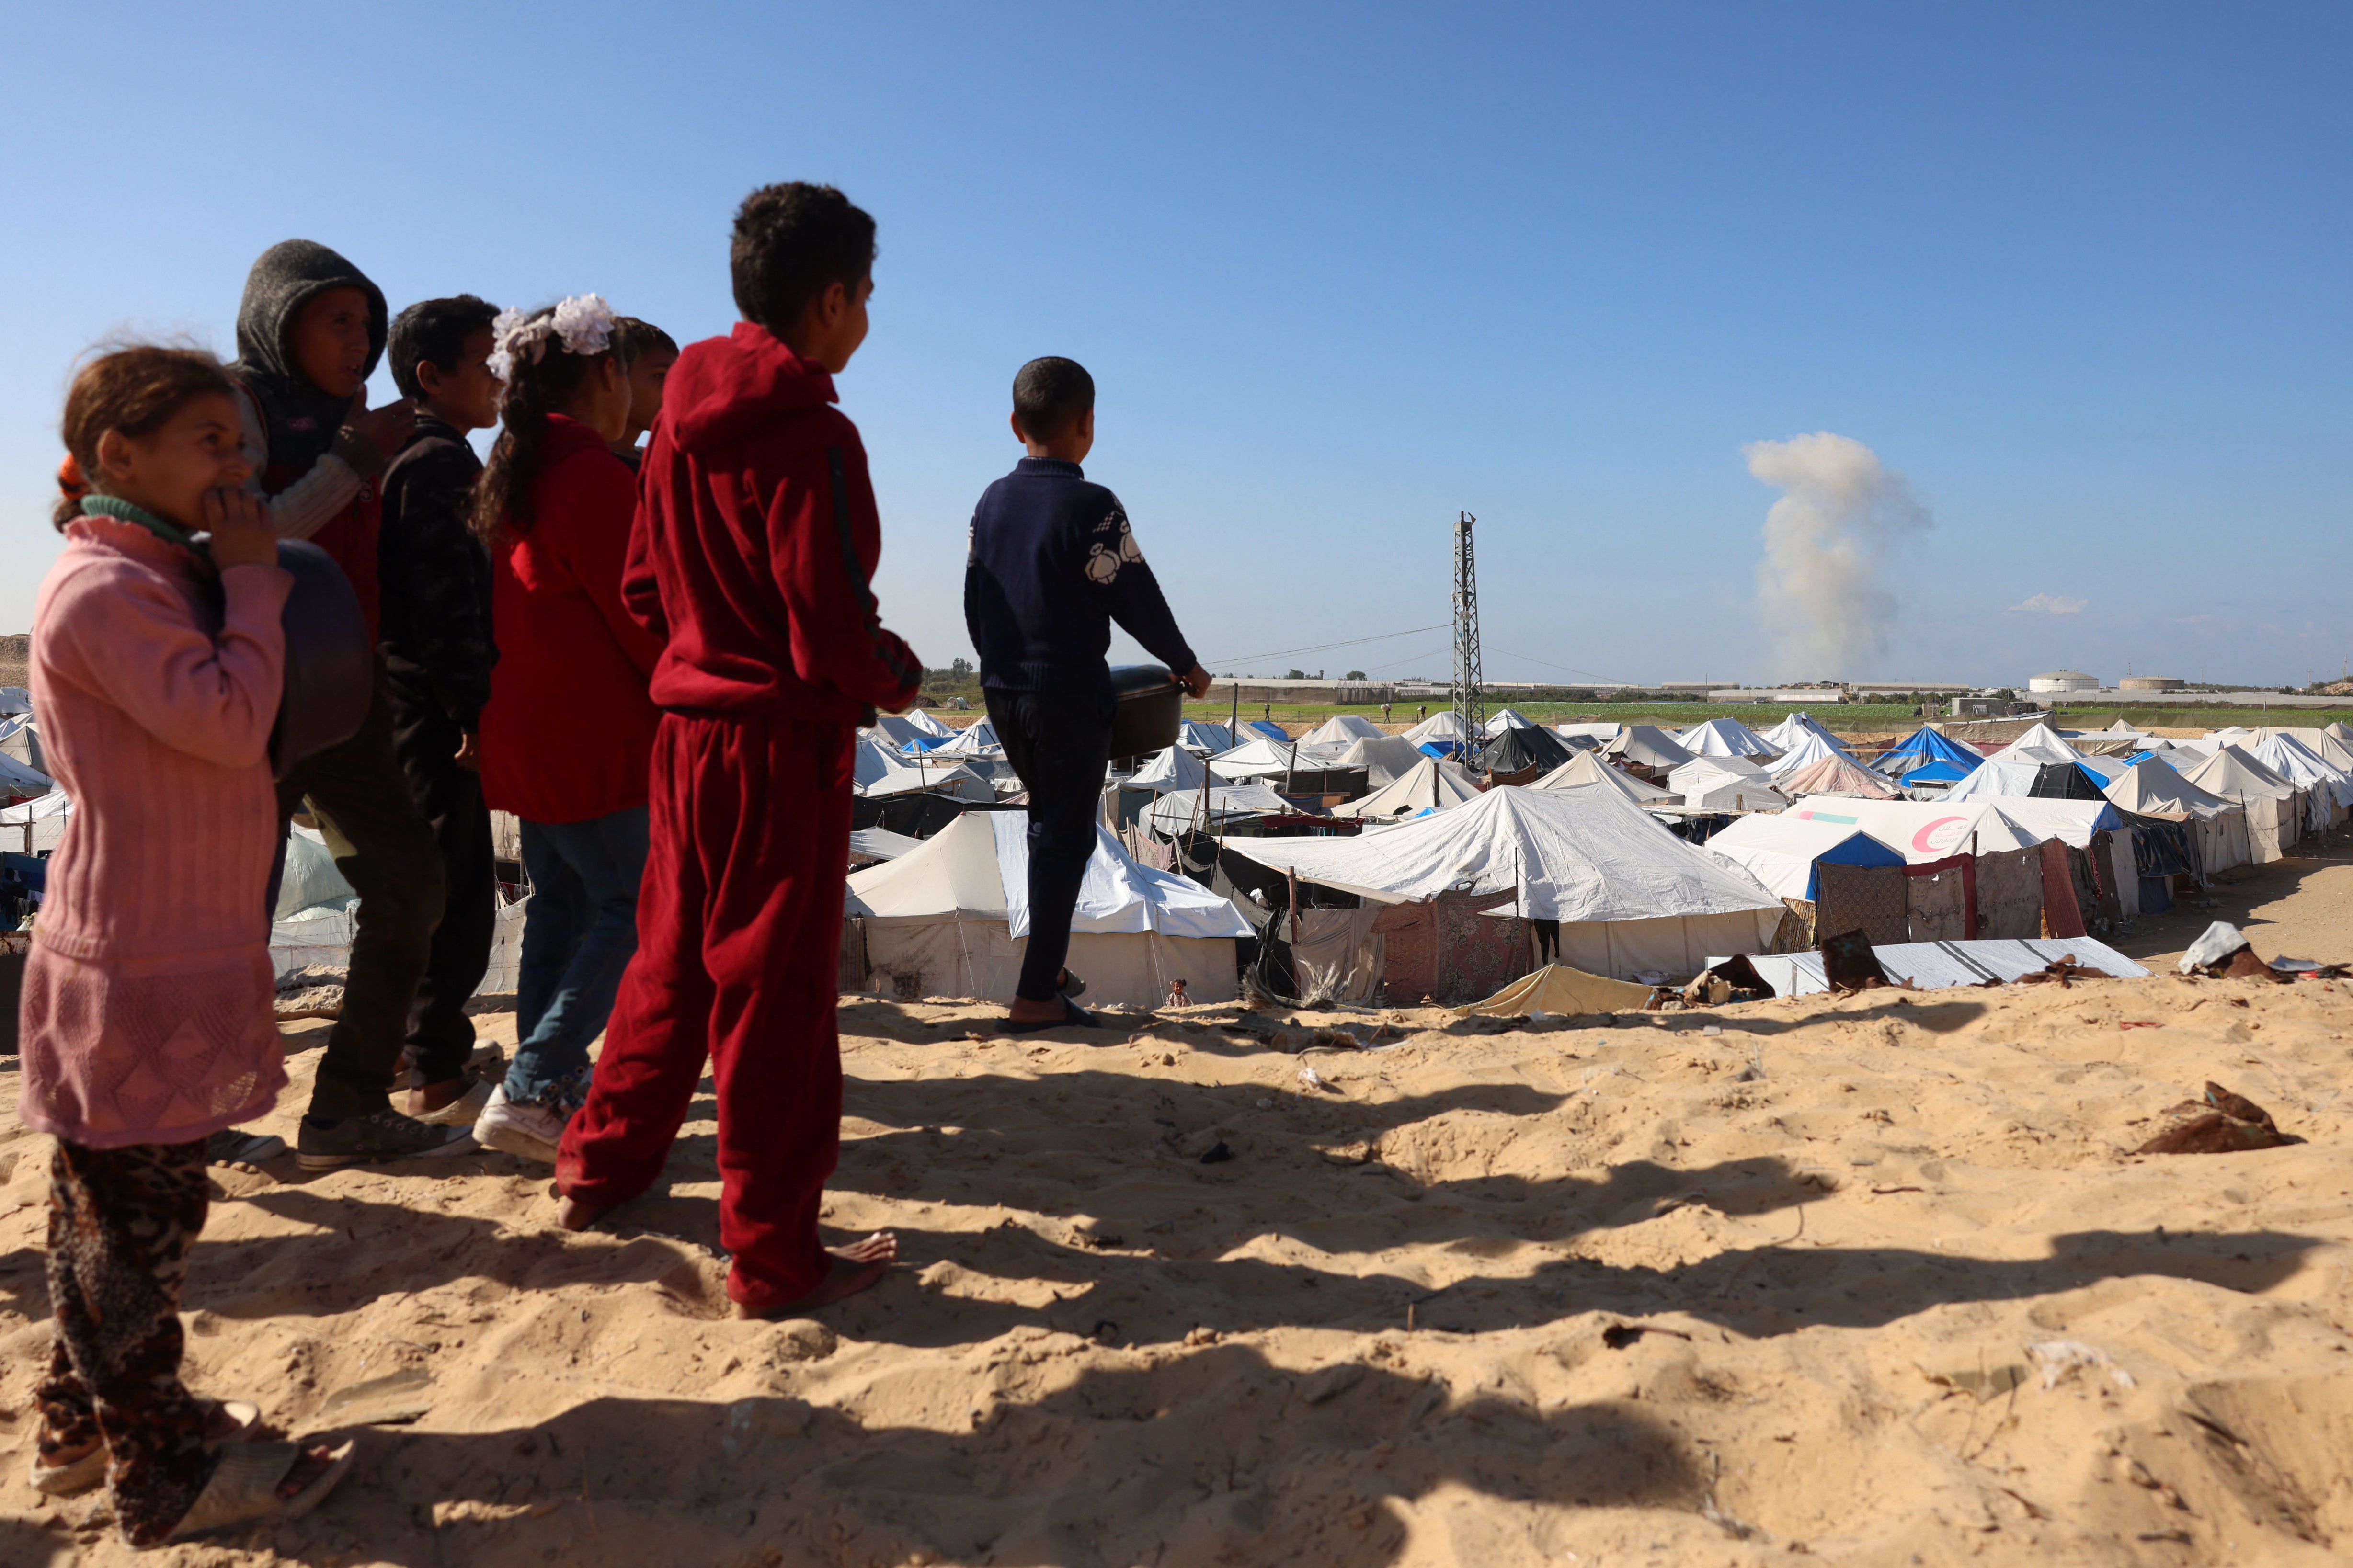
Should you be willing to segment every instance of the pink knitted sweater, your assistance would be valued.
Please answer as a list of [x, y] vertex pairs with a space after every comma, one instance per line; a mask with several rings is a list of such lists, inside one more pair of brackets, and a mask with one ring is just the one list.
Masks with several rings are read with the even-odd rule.
[[38, 592], [32, 642], [31, 689], [50, 772], [73, 798], [75, 810], [51, 858], [20, 1004], [21, 1119], [28, 1126], [90, 1147], [192, 1141], [266, 1110], [287, 1079], [274, 1019], [265, 892], [278, 827], [267, 746], [282, 684], [281, 610], [292, 580], [276, 566], [234, 567], [220, 574], [226, 606], [216, 631], [194, 557], [132, 522], [90, 515], [68, 526], [68, 544]]

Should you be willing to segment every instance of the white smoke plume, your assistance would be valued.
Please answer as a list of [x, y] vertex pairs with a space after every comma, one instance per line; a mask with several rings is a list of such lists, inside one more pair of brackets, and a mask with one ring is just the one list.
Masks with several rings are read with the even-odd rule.
[[1901, 474], [1883, 466], [1869, 447], [1852, 438], [1825, 431], [1778, 441], [1757, 441], [1742, 448], [1752, 476], [1785, 492], [1768, 510], [1763, 531], [1765, 557], [1757, 571], [1764, 623], [1778, 643], [1786, 679], [1852, 679], [1865, 672], [1861, 665], [1885, 647], [1899, 605], [1887, 574], [1896, 548], [1931, 526], [1931, 515]]

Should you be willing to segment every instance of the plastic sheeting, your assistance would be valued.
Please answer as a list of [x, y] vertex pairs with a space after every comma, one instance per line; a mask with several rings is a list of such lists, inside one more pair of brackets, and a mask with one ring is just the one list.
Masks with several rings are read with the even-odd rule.
[[[2117, 978], [2142, 978], [2151, 972], [2094, 938], [2080, 938], [2010, 941], [1986, 940], [1892, 944], [1875, 948], [1882, 969], [1897, 982], [1907, 980], [1925, 989], [1983, 984], [1988, 980], [2014, 982], [2064, 958]], [[1817, 952], [1778, 955], [1749, 954], [1749, 961], [1781, 996], [1824, 993], [1829, 989]]]
[[1386, 735], [1352, 741], [1332, 763], [1338, 769], [1365, 769], [1369, 784], [1377, 788], [1395, 782], [1425, 760], [1427, 753], [1403, 737]]
[[1180, 746], [1173, 746], [1153, 755], [1132, 775], [1123, 782], [1123, 787], [1163, 793], [1176, 790], [1199, 790], [1208, 782], [1208, 769], [1200, 760]]
[[1386, 733], [1377, 723], [1359, 715], [1337, 713], [1300, 738], [1303, 744], [1346, 744], [1356, 740], [1385, 737]]
[[1668, 786], [1682, 795], [1685, 807], [1701, 810], [1741, 812], [1779, 810], [1789, 804], [1760, 772], [1727, 765], [1738, 759], [1705, 755], [1674, 768], [1668, 777]]
[[1797, 746], [1804, 737], [1811, 736], [1843, 755], [1852, 756], [1847, 744], [1810, 714], [1801, 710], [1791, 710], [1781, 723], [1760, 732], [1761, 738], [1773, 747], [1786, 753]]
[[1567, 1016], [1645, 1011], [1654, 997], [1650, 986], [1598, 976], [1561, 964], [1549, 964], [1515, 981], [1487, 999], [1455, 1010], [1459, 1016], [1525, 1016], [1537, 1013]]
[[1737, 719], [1721, 718], [1699, 723], [1673, 737], [1679, 745], [1696, 756], [1715, 756], [1766, 757], [1779, 750]]
[[1679, 803], [1681, 797], [1672, 790], [1656, 785], [1614, 767], [1591, 752], [1579, 753], [1528, 787], [1557, 791], [1594, 785], [1613, 789], [1636, 804]]

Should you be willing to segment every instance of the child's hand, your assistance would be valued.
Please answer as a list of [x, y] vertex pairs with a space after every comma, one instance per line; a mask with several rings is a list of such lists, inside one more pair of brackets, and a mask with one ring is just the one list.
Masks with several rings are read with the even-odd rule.
[[236, 566], [277, 564], [277, 539], [263, 501], [239, 487], [218, 487], [206, 491], [201, 503], [203, 521], [210, 537], [210, 553], [216, 567], [224, 570]]
[[373, 411], [366, 408], [364, 389], [355, 395], [345, 423], [375, 447], [381, 460], [386, 463], [406, 447], [413, 434], [416, 416], [414, 405], [403, 397]]

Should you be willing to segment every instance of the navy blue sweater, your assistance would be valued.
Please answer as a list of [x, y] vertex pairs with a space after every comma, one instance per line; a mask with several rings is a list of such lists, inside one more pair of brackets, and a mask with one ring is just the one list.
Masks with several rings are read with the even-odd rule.
[[1113, 619], [1155, 658], [1181, 677], [1197, 663], [1132, 535], [1124, 510], [1112, 490], [1086, 480], [1080, 464], [1057, 459], [1026, 458], [983, 493], [972, 520], [965, 593], [967, 630], [979, 657], [983, 687], [1018, 691], [1110, 697], [1107, 655]]

